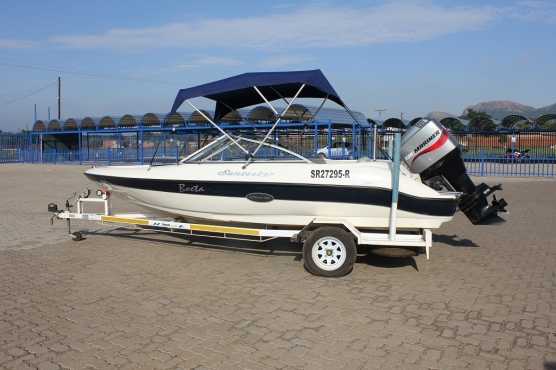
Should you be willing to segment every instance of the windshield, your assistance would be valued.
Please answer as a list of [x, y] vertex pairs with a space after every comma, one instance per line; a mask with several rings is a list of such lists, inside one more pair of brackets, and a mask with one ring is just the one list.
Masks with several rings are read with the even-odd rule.
[[[239, 161], [246, 162], [249, 156], [235, 144], [229, 137], [221, 136], [218, 139], [182, 160], [181, 163], [192, 162], [234, 161]], [[257, 152], [252, 160], [256, 161], [260, 160], [287, 161], [299, 161], [310, 162], [309, 160], [281, 146], [267, 143], [264, 143]], [[251, 139], [235, 136], [233, 139], [250, 153], [254, 152], [260, 144], [260, 140]]]

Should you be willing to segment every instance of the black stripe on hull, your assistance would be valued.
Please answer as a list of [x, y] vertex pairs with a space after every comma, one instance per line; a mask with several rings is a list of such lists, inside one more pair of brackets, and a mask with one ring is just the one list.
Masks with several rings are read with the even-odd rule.
[[[277, 200], [327, 202], [370, 205], [390, 207], [391, 203], [391, 189], [331, 185], [303, 184], [290, 184], [243, 182], [197, 181], [132, 178], [85, 174], [90, 179], [97, 182], [103, 182], [124, 187], [147, 190], [176, 193], [214, 196], [246, 198], [249, 193], [267, 193]], [[409, 212], [433, 216], [451, 216], [457, 211], [457, 201], [453, 199], [425, 198], [417, 197], [403, 193], [399, 193], [398, 209]]]

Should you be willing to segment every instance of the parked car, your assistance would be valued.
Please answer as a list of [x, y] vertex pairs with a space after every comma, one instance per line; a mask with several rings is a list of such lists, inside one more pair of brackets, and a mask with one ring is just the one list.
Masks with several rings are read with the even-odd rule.
[[330, 157], [331, 159], [337, 158], [352, 157], [352, 152], [351, 143], [339, 141], [340, 142], [334, 142], [329, 150], [328, 146], [323, 147], [317, 150], [317, 155], [326, 158]]

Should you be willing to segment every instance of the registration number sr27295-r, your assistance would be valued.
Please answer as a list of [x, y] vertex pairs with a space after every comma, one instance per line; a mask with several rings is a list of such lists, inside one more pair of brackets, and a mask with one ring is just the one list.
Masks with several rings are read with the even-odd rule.
[[311, 170], [311, 178], [350, 178], [350, 170], [339, 169], [329, 170], [331, 169], [327, 169], [323, 170]]

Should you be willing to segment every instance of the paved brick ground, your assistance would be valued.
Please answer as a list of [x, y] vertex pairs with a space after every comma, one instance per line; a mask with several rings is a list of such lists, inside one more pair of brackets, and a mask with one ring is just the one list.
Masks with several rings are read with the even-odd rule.
[[228, 249], [248, 247], [243, 243], [227, 243], [224, 249], [200, 242], [186, 243], [174, 238], [114, 231], [113, 236], [91, 235], [80, 244], [66, 241], [62, 222], [50, 229], [44, 204], [86, 184], [76, 167], [0, 166], [0, 234], [0, 368], [13, 369], [190, 369], [265, 369], [269, 368], [342, 369], [404, 368], [409, 369], [556, 369], [556, 266], [554, 205], [556, 200], [555, 181], [506, 180], [505, 193], [513, 211], [507, 223], [494, 227], [473, 227], [462, 217], [436, 232], [431, 261], [426, 262], [422, 255], [412, 259], [361, 258], [352, 275], [341, 279], [323, 279], [306, 274], [294, 248], [281, 244], [270, 245], [272, 252], [259, 254]]
[[[72, 196], [74, 192], [81, 192], [88, 187], [96, 191], [94, 184], [88, 181], [82, 174], [87, 166], [40, 166], [24, 164], [25, 165], [0, 165], [0, 187], [1, 191], [0, 206], [0, 250], [23, 249], [30, 249], [69, 240], [64, 232], [66, 228], [65, 224], [60, 222], [50, 225], [46, 211], [48, 202], [55, 201], [62, 207], [66, 199]], [[83, 225], [88, 228], [99, 229], [99, 227], [90, 225]]]

